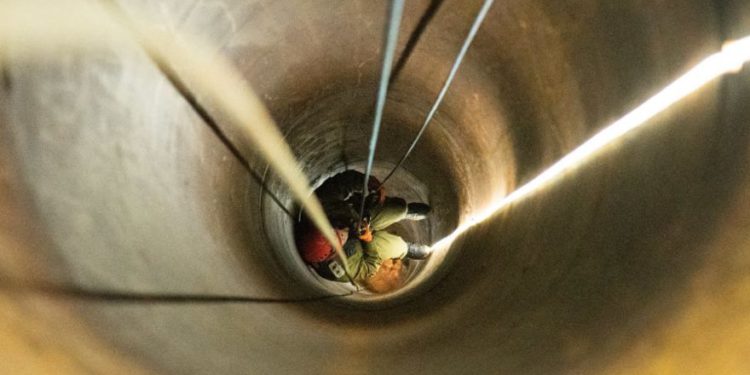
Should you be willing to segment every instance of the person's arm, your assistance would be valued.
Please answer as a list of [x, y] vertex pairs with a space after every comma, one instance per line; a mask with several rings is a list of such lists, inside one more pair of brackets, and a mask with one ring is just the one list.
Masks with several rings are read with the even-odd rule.
[[370, 246], [370, 243], [366, 243], [363, 247], [363, 255], [362, 259], [367, 278], [372, 277], [377, 271], [380, 267], [384, 259], [382, 259], [378, 252]]
[[368, 246], [362, 246], [360, 240], [353, 240], [356, 241], [355, 247], [356, 246], [355, 252], [349, 259], [349, 266], [352, 273], [352, 277], [356, 283], [361, 285], [378, 271], [383, 260], [379, 257], [377, 253], [368, 248]]

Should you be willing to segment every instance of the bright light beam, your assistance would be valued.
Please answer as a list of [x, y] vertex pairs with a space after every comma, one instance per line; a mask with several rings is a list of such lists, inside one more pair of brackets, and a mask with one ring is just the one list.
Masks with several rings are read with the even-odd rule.
[[234, 128], [240, 141], [255, 150], [279, 176], [316, 226], [341, 258], [346, 272], [350, 274], [346, 255], [318, 199], [309, 193], [311, 189], [307, 178], [267, 109], [237, 69], [224, 57], [215, 53], [195, 37], [185, 33], [167, 32], [157, 23], [150, 21], [140, 11], [127, 22], [110, 6], [102, 7], [98, 3], [79, 0], [69, 0], [62, 2], [42, 0], [20, 0], [14, 1], [0, 0], [0, 66], [12, 57], [21, 61], [28, 61], [60, 58], [57, 54], [61, 48], [89, 51], [98, 48], [136, 42], [156, 61], [173, 70], [178, 76], [189, 80], [188, 84], [200, 95], [212, 101], [228, 118], [226, 125]]
[[581, 165], [596, 156], [597, 152], [626, 134], [644, 125], [652, 118], [720, 76], [741, 70], [744, 64], [750, 60], [750, 35], [741, 39], [725, 43], [721, 51], [709, 56], [665, 88], [629, 113], [605, 128], [530, 181], [508, 195], [492, 203], [478, 214], [472, 215], [453, 232], [433, 245], [436, 251], [448, 249], [454, 240], [469, 229], [501, 211], [512, 204], [559, 180], [565, 172]]

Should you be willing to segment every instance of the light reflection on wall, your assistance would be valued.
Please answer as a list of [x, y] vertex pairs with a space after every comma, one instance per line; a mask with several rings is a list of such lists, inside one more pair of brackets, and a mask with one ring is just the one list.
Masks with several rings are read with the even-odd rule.
[[491, 203], [485, 208], [470, 216], [452, 233], [433, 245], [436, 252], [447, 250], [458, 236], [512, 204], [559, 180], [568, 172], [590, 160], [619, 138], [643, 125], [647, 125], [649, 120], [717, 78], [726, 74], [740, 71], [745, 63], [750, 60], [750, 35], [739, 39], [725, 43], [721, 51], [709, 56], [655, 95], [615, 122], [608, 126], [555, 163], [536, 177], [510, 194]]

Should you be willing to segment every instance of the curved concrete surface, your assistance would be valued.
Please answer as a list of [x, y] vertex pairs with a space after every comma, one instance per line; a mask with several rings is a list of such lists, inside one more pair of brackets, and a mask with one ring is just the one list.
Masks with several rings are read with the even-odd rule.
[[[3, 75], [0, 136], [0, 367], [9, 372], [312, 373], [746, 373], [750, 371], [750, 234], [750, 179], [747, 170], [749, 76], [747, 70], [711, 85], [653, 120], [562, 180], [466, 232], [452, 245], [443, 262], [427, 263], [428, 280], [397, 299], [363, 305], [331, 300], [303, 304], [117, 303], [20, 292], [18, 283], [44, 282], [83, 289], [162, 294], [237, 295], [277, 298], [307, 297], [319, 292], [288, 245], [291, 228], [287, 219], [139, 49], [115, 46], [103, 53], [62, 53], [53, 61], [8, 66]], [[527, 0], [495, 3], [435, 121], [390, 190], [428, 198], [437, 214], [420, 235], [440, 239], [472, 212], [514, 189], [732, 38], [750, 34], [750, 9], [740, 1], [719, 2], [565, 1]], [[126, 9], [143, 8], [166, 28], [198, 33], [234, 60], [274, 114], [312, 179], [364, 160], [374, 98], [385, 9], [385, 2], [221, 1], [143, 1], [122, 1]], [[481, 2], [445, 0], [390, 92], [377, 160], [380, 175], [401, 156], [439, 88]], [[409, 0], [402, 27], [401, 49], [429, 3]], [[269, 175], [269, 189], [292, 209], [287, 192]], [[254, 169], [262, 174], [266, 165], [244, 147]]]

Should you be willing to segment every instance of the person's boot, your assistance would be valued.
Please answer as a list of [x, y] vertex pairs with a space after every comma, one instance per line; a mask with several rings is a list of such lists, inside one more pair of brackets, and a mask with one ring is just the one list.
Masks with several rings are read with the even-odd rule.
[[430, 246], [424, 244], [408, 243], [408, 248], [407, 257], [409, 258], [418, 260], [425, 259], [433, 252]]
[[424, 203], [415, 202], [407, 204], [407, 209], [406, 220], [421, 220], [425, 219], [431, 210], [430, 206]]

